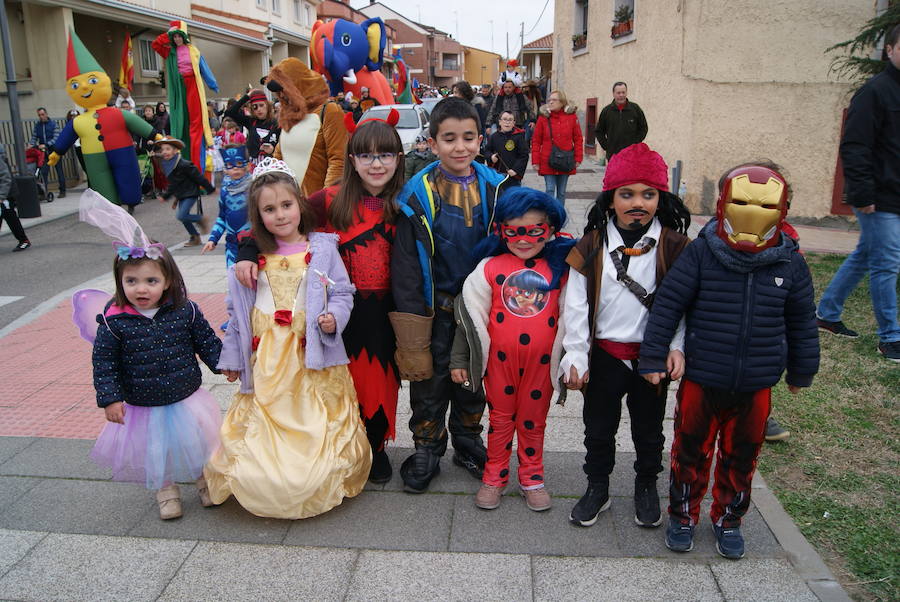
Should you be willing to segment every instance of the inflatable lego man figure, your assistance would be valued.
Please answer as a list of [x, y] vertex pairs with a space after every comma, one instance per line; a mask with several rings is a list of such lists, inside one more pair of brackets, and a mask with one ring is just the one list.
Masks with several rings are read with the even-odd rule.
[[152, 126], [134, 113], [107, 106], [112, 93], [111, 80], [71, 28], [67, 52], [67, 92], [73, 101], [86, 111], [67, 123], [55, 142], [48, 162], [53, 166], [76, 141], [80, 140], [85, 166], [92, 188], [115, 204], [124, 204], [131, 208], [141, 202], [140, 172], [131, 133], [148, 139], [153, 133]]
[[166, 84], [170, 117], [171, 135], [185, 143], [182, 155], [195, 164], [201, 173], [206, 171], [206, 149], [212, 146], [213, 140], [209, 122], [204, 84], [217, 93], [218, 87], [215, 77], [204, 58], [190, 40], [186, 23], [182, 21], [172, 21], [167, 32], [159, 35], [152, 44], [153, 49], [166, 60]]

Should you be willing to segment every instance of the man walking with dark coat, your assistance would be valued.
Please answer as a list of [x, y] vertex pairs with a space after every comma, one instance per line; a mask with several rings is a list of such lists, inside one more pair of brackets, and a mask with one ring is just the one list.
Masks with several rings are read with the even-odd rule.
[[841, 319], [844, 303], [864, 275], [868, 272], [871, 297], [878, 329], [878, 351], [888, 360], [900, 363], [900, 326], [898, 322], [897, 281], [900, 270], [900, 25], [896, 25], [886, 35], [885, 48], [889, 60], [883, 72], [870, 79], [852, 98], [840, 147], [847, 193], [847, 202], [852, 205], [860, 227], [859, 243], [836, 273], [819, 302], [817, 314], [819, 328], [840, 336], [855, 338], [859, 334], [844, 325]]
[[605, 151], [607, 160], [615, 154], [626, 147], [643, 141], [647, 135], [648, 127], [644, 114], [639, 105], [627, 99], [627, 86], [625, 82], [616, 82], [613, 87], [614, 101], [601, 110], [595, 130], [596, 140]]

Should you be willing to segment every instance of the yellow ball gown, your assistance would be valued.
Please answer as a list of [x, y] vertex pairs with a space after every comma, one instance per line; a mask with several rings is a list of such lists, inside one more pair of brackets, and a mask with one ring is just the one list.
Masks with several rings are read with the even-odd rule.
[[[251, 311], [252, 331], [259, 344], [251, 358], [255, 392], [251, 394], [237, 393], [221, 427], [221, 446], [204, 470], [213, 503], [222, 503], [232, 494], [245, 509], [258, 516], [292, 519], [312, 517], [325, 512], [340, 504], [344, 498], [358, 496], [367, 481], [372, 456], [360, 415], [355, 391], [347, 366], [341, 365], [319, 370], [305, 368], [305, 298], [307, 266], [305, 252], [286, 256], [269, 254], [260, 269], [255, 307]], [[293, 311], [290, 325], [276, 322], [276, 311], [282, 314]]]

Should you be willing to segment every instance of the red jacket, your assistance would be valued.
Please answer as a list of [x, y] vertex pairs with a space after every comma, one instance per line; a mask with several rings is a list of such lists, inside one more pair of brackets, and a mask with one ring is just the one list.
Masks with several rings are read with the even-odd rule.
[[[583, 139], [577, 115], [574, 111], [570, 113], [560, 110], [551, 112], [549, 118], [552, 122], [553, 143], [562, 150], [574, 150], [575, 164], [581, 163], [583, 158]], [[538, 165], [540, 175], [575, 175], [575, 170], [568, 172], [561, 172], [550, 168], [548, 163], [552, 145], [550, 139], [550, 126], [546, 112], [542, 110], [534, 129], [532, 141], [532, 163]]]

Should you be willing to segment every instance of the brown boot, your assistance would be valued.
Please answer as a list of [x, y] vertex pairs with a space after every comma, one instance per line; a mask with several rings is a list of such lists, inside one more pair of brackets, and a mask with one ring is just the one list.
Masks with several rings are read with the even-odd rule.
[[184, 243], [184, 247], [192, 247], [201, 245], [201, 240], [199, 234], [191, 235], [188, 242]]
[[500, 504], [505, 487], [482, 484], [475, 496], [475, 505], [479, 508], [487, 510], [496, 509]]
[[201, 476], [196, 482], [198, 494], [202, 506], [207, 507], [211, 507], [216, 505], [211, 499], [205, 477]]
[[527, 507], [532, 510], [538, 512], [549, 510], [552, 505], [550, 494], [545, 487], [540, 487], [536, 489], [521, 490], [522, 491]]
[[433, 314], [426, 316], [421, 316], [416, 314], [396, 312], [389, 312], [389, 318], [397, 340], [397, 349], [395, 355], [396, 362], [402, 379], [412, 381], [420, 381], [429, 379], [433, 374], [433, 361], [430, 349], [432, 329]]
[[178, 485], [170, 485], [159, 490], [156, 495], [159, 508], [160, 517], [163, 521], [182, 517], [182, 507]]

